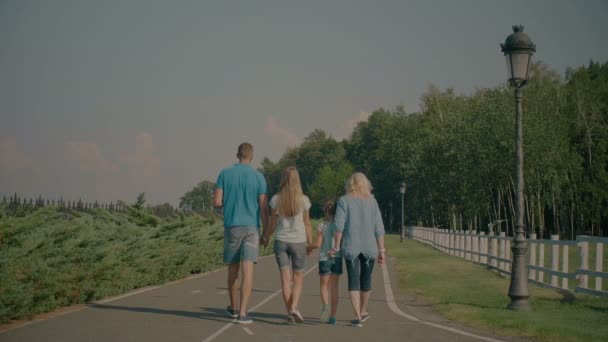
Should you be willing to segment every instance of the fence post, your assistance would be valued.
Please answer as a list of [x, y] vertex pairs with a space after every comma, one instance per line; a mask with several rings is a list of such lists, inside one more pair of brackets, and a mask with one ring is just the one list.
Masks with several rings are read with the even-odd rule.
[[465, 237], [464, 232], [463, 230], [459, 230], [459, 242], [460, 240], [459, 247], [460, 250], [459, 255], [462, 258], [466, 257], [465, 256]]
[[472, 256], [473, 262], [479, 262], [479, 236], [476, 231], [474, 235], [472, 235], [472, 246], [473, 252]]
[[[588, 270], [588, 242], [586, 241], [581, 241], [578, 245], [580, 249], [580, 269], [584, 270]], [[579, 281], [579, 286], [583, 288], [588, 288], [588, 278], [587, 274], [580, 274], [578, 275]]]
[[499, 235], [500, 238], [499, 243], [499, 257], [500, 259], [498, 264], [500, 270], [506, 270], [505, 264], [506, 263], [502, 260], [505, 259], [505, 252], [506, 240], [503, 238], [507, 237], [505, 232], [500, 232]]
[[[567, 273], [569, 273], [568, 269], [569, 267], [569, 246], [564, 244], [563, 248], [562, 267], [562, 272]], [[562, 277], [562, 288], [567, 289], [568, 289], [568, 285], [569, 279], [565, 277]]]
[[476, 255], [472, 253], [474, 252], [473, 248], [473, 230], [469, 229], [469, 235], [467, 235], [467, 239], [469, 242], [469, 260], [473, 260], [473, 255]]
[[[544, 267], [545, 251], [545, 244], [542, 242], [540, 242], [539, 245], [539, 253], [538, 266], [540, 267]], [[539, 270], [538, 273], [538, 281], [542, 283], [544, 282], [544, 272]]]
[[[595, 267], [597, 272], [602, 272], [603, 266], [603, 243], [597, 241], [596, 246], [596, 267]], [[595, 277], [595, 289], [601, 292], [602, 288], [602, 278], [600, 277]]]
[[498, 265], [496, 258], [498, 254], [497, 252], [498, 246], [498, 241], [495, 237], [493, 232], [490, 233], [491, 237], [490, 239], [491, 241], [491, 246], [490, 263], [492, 267], [497, 267]]
[[[559, 271], [559, 245], [557, 244], [552, 244], [551, 247], [551, 269], [554, 271]], [[551, 275], [551, 283], [550, 281], [551, 286], [557, 287], [558, 285], [558, 276], [554, 275]], [[554, 235], [551, 235], [551, 240], [554, 241], [558, 241], [560, 236], [556, 234], [552, 234]]]
[[[529, 260], [529, 265], [532, 266], [536, 266], [536, 245], [535, 241], [536, 239], [536, 235], [537, 234], [533, 233], [530, 235], [529, 244], [530, 251]], [[531, 268], [529, 268], [529, 279], [534, 280], [536, 280], [536, 270]]]
[[487, 239], [485, 236], [485, 232], [480, 232], [479, 235], [480, 253], [480, 257], [479, 262], [485, 264], [487, 263]]
[[470, 253], [471, 249], [470, 230], [465, 230], [464, 240], [465, 244], [465, 259], [470, 261], [471, 255]]
[[453, 255], [454, 255], [454, 234], [451, 229], [448, 229], [448, 254]]
[[511, 263], [512, 261], [510, 253], [511, 253], [511, 240], [509, 240], [508, 237], [505, 241], [505, 259], [510, 260], [507, 262], [505, 262], [505, 270], [510, 273], [511, 271]]

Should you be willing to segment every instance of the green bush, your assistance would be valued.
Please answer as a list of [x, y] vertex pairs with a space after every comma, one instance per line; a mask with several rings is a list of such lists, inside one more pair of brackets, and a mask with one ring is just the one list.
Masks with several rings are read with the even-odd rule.
[[140, 287], [161, 283], [184, 277], [190, 274], [208, 271], [221, 265], [222, 241], [223, 236], [221, 222], [215, 223], [196, 215], [163, 220], [140, 210], [129, 208], [126, 213], [110, 212], [104, 209], [90, 209], [80, 212], [52, 206], [26, 212], [18, 212], [23, 216], [6, 215], [7, 209], [0, 204], [0, 289], [0, 323], [52, 310], [58, 307], [92, 301]]

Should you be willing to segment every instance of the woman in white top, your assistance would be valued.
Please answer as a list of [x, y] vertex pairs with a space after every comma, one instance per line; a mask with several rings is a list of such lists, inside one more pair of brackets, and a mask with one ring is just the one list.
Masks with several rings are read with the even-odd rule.
[[283, 298], [288, 314], [288, 323], [304, 323], [303, 317], [298, 309], [298, 305], [302, 291], [307, 246], [311, 244], [312, 238], [312, 228], [310, 223], [309, 210], [311, 206], [310, 200], [303, 194], [298, 172], [295, 167], [288, 167], [282, 174], [280, 189], [278, 193], [271, 198], [270, 205], [272, 209], [270, 228], [264, 231], [262, 238], [262, 245], [267, 246], [270, 235], [276, 230], [274, 246], [274, 251], [281, 276]]

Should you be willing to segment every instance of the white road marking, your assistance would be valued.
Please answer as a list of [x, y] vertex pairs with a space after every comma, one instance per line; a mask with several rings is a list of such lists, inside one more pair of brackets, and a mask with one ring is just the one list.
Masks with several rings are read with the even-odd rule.
[[[226, 324], [211, 335], [206, 338], [201, 342], [209, 342], [213, 340], [223, 333], [231, 327], [235, 325], [236, 319], [231, 322]], [[253, 312], [281, 293], [282, 289], [279, 289], [251, 308], [250, 308], [249, 312]], [[307, 270], [304, 274], [304, 278], [305, 277], [318, 266], [316, 265]]]
[[224, 290], [222, 291], [217, 292], [218, 295], [224, 295], [228, 292]]
[[194, 294], [199, 293], [202, 291], [198, 290], [196, 290], [191, 292]]
[[439, 324], [422, 320], [414, 316], [405, 313], [399, 309], [395, 302], [390, 282], [389, 273], [387, 269], [386, 262], [382, 266], [382, 270], [385, 290], [386, 300], [390, 310], [394, 312], [394, 313], [407, 319], [418, 323], [427, 325], [435, 328], [444, 330], [449, 331], [453, 333], [470, 337], [490, 342], [503, 342], [503, 341], [474, 334], [464, 331]]
[[255, 335], [252, 330], [247, 327], [243, 327], [243, 329], [247, 334], [251, 336]]

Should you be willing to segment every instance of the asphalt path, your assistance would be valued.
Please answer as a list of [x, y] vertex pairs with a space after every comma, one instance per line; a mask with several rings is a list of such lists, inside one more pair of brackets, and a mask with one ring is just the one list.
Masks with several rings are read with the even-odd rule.
[[11, 326], [0, 333], [0, 341], [59, 341], [63, 342], [82, 341], [173, 341], [196, 342], [227, 341], [466, 341], [500, 341], [506, 339], [487, 332], [475, 331], [448, 321], [430, 312], [421, 311], [410, 305], [393, 292], [395, 277], [392, 264], [384, 267], [376, 266], [373, 276], [373, 288], [369, 306], [371, 317], [362, 328], [351, 327], [348, 323], [354, 316], [346, 288], [346, 275], [341, 277], [340, 292], [340, 304], [337, 316], [338, 325], [321, 324], [318, 317], [321, 305], [319, 293], [319, 280], [315, 258], [308, 258], [300, 309], [305, 318], [305, 324], [286, 325], [286, 313], [281, 299], [279, 274], [274, 257], [263, 257], [254, 269], [254, 288], [250, 303], [250, 314], [255, 323], [247, 325], [238, 325], [223, 312], [229, 301], [226, 286], [226, 268], [160, 286], [141, 289], [124, 295], [73, 308], [49, 317]]

